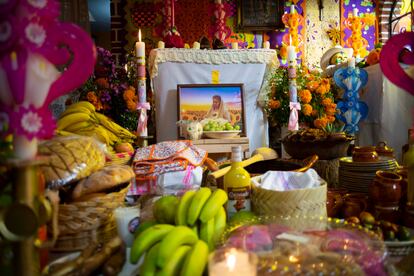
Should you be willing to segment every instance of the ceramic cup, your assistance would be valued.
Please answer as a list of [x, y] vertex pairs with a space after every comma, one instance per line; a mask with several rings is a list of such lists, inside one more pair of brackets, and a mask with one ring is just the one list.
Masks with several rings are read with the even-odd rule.
[[377, 152], [375, 147], [354, 147], [352, 157], [353, 162], [374, 162], [379, 160], [379, 156]]
[[353, 216], [359, 217], [360, 213], [367, 210], [368, 204], [368, 196], [364, 194], [360, 193], [347, 193], [343, 198], [342, 214], [344, 218], [347, 218]]

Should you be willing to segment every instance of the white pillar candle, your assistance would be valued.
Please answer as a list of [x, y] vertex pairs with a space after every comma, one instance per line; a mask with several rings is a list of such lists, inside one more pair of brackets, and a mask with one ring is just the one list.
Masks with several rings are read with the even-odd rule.
[[145, 59], [145, 43], [141, 41], [141, 31], [139, 28], [138, 36], [138, 40], [135, 45], [136, 49], [136, 56], [139, 58], [137, 59], [141, 58]]
[[232, 45], [232, 49], [238, 49], [238, 42], [232, 42], [231, 45]]
[[348, 67], [353, 68], [355, 68], [355, 59], [356, 58], [352, 57], [348, 59]]
[[159, 41], [158, 44], [158, 48], [161, 49], [165, 48], [165, 43], [163, 41]]
[[353, 16], [356, 17], [358, 16], [358, 9], [357, 8], [353, 8]]
[[263, 48], [266, 49], [270, 49], [270, 42], [269, 41], [265, 41], [263, 44]]
[[198, 42], [194, 42], [193, 45], [193, 49], [200, 49], [200, 43]]
[[289, 62], [296, 61], [296, 57], [297, 58], [295, 46], [291, 45], [290, 44], [287, 48], [288, 60], [288, 65], [289, 63]]

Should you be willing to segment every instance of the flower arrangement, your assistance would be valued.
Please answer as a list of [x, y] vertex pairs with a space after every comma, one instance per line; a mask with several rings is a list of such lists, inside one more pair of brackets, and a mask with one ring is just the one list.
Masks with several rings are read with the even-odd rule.
[[[335, 123], [336, 105], [334, 101], [337, 94], [336, 87], [331, 79], [321, 77], [320, 73], [315, 71], [310, 71], [304, 67], [297, 67], [297, 76], [298, 100], [301, 105], [301, 109], [299, 113], [299, 122], [304, 123], [314, 128], [325, 129], [330, 124]], [[269, 80], [265, 110], [271, 124], [273, 125], [284, 126], [288, 123], [290, 111], [289, 104], [288, 71], [286, 67], [281, 67], [274, 70]]]
[[97, 111], [102, 113], [112, 118], [115, 122], [131, 131], [136, 131], [138, 117], [136, 109], [138, 98], [135, 88], [135, 84], [136, 66], [134, 58], [132, 54], [127, 55], [127, 64], [125, 68], [116, 68], [115, 62], [111, 52], [103, 48], [97, 47], [98, 59], [94, 73], [80, 90], [80, 99], [88, 101], [94, 105]]

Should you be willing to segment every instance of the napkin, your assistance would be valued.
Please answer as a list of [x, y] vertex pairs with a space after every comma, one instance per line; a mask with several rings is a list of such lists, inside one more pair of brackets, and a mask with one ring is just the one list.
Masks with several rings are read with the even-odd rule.
[[321, 185], [322, 180], [314, 169], [309, 169], [305, 172], [279, 171], [269, 171], [257, 178], [252, 179], [255, 185], [265, 189], [279, 191], [284, 191], [291, 190], [317, 187]]

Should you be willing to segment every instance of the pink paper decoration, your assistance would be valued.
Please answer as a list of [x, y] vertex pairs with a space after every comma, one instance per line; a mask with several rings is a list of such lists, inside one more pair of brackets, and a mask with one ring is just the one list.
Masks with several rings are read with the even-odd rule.
[[[407, 64], [412, 64], [414, 57], [414, 32], [405, 32], [391, 37], [383, 47], [381, 51], [380, 58], [380, 66], [383, 73], [389, 80], [397, 86], [405, 90], [414, 96], [414, 79], [407, 74], [400, 65], [400, 61]], [[411, 50], [408, 49], [407, 46], [411, 46]]]

